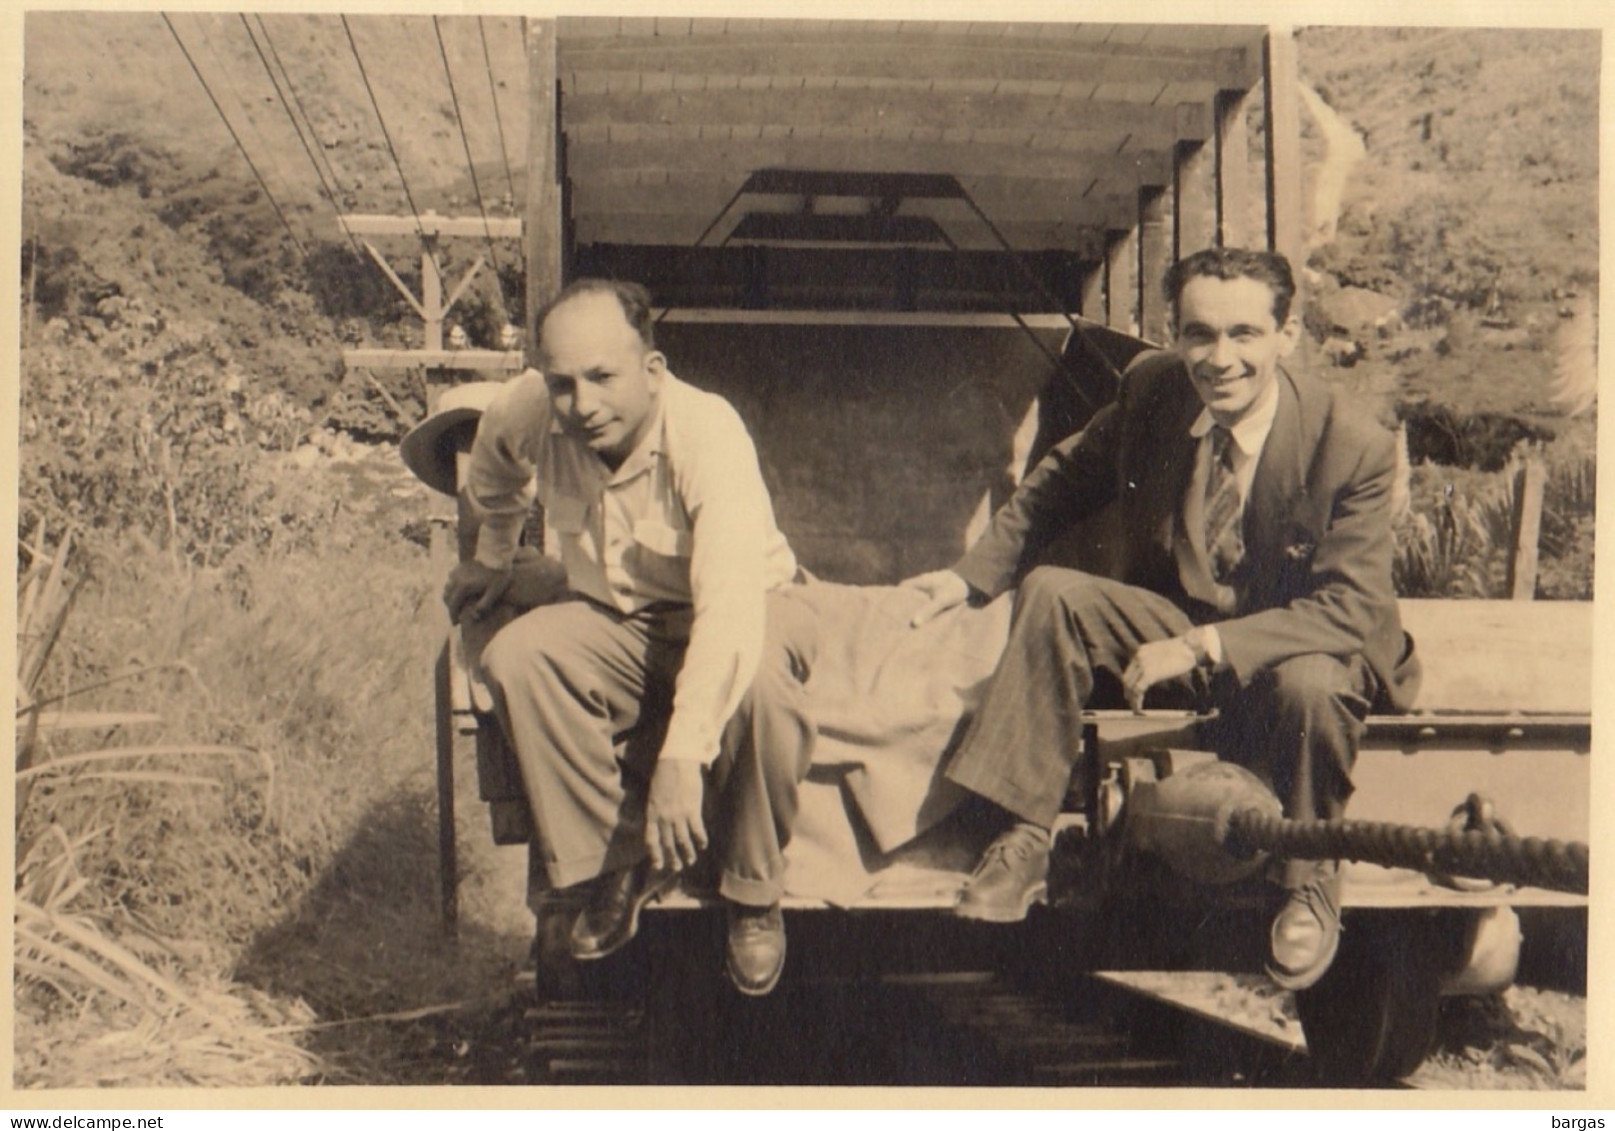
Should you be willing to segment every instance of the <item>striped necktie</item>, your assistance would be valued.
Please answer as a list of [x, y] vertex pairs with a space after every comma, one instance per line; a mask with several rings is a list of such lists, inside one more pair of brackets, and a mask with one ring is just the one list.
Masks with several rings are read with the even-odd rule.
[[1227, 428], [1215, 424], [1211, 431], [1211, 464], [1207, 480], [1204, 536], [1213, 578], [1220, 584], [1225, 584], [1241, 562], [1244, 552], [1241, 524], [1243, 505], [1233, 463], [1232, 435]]

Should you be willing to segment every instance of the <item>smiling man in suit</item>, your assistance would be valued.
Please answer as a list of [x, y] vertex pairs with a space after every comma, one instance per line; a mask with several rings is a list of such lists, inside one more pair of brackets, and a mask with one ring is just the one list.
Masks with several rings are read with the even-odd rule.
[[[1404, 710], [1415, 692], [1419, 671], [1399, 622], [1392, 582], [1394, 438], [1339, 392], [1281, 366], [1301, 335], [1290, 264], [1277, 254], [1216, 247], [1178, 261], [1163, 282], [1174, 316], [1174, 350], [1146, 355], [1129, 368], [1116, 401], [1039, 463], [971, 549], [952, 568], [910, 580], [930, 597], [916, 624], [975, 595], [993, 597], [1019, 584], [1007, 650], [946, 776], [990, 802], [1007, 828], [986, 850], [955, 911], [965, 918], [1018, 921], [1046, 891], [1049, 838], [1081, 746], [1081, 710], [1090, 705], [1219, 708], [1214, 747], [1267, 779], [1293, 818], [1335, 817], [1344, 809], [1363, 719], [1377, 701]], [[1291, 861], [1281, 879], [1289, 894], [1272, 927], [1268, 974], [1286, 989], [1311, 986], [1332, 962], [1339, 936], [1338, 865]], [[1122, 530], [1107, 577], [1035, 563], [1055, 538], [1114, 504]]]

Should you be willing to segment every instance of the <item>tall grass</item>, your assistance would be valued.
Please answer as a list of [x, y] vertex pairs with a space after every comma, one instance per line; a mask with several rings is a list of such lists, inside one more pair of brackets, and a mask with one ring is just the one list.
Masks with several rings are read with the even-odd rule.
[[[441, 572], [417, 546], [362, 525], [331, 534], [318, 549], [277, 554], [242, 549], [218, 569], [198, 570], [132, 541], [76, 583], [61, 568], [62, 554], [39, 554], [46, 568], [28, 572], [18, 607], [34, 609], [21, 634], [25, 680], [19, 735], [16, 1083], [20, 1086], [254, 1084], [403, 1079], [385, 1024], [330, 1029], [326, 1023], [433, 1005], [495, 990], [528, 941], [473, 923], [458, 953], [438, 933], [430, 664], [444, 624], [437, 598]], [[469, 866], [475, 895], [478, 840], [468, 829]]]
[[[144, 712], [68, 713], [62, 706], [74, 688], [43, 695], [42, 681], [83, 581], [68, 574], [69, 539], [48, 550], [41, 530], [19, 592], [19, 729], [16, 773], [19, 839], [14, 892], [14, 956], [19, 1006], [35, 1004], [38, 1010], [19, 1009], [19, 1076], [24, 1082], [109, 1083], [129, 1073], [129, 1064], [110, 1035], [136, 1032], [137, 1070], [142, 1082], [176, 1078], [205, 1081], [222, 1067], [231, 1082], [261, 1082], [305, 1076], [316, 1063], [306, 1051], [266, 1030], [266, 1022], [292, 1019], [296, 1010], [271, 1012], [220, 987], [177, 978], [177, 944], [144, 927], [130, 909], [106, 898], [105, 867], [96, 862], [108, 846], [126, 844], [130, 797], [220, 787], [208, 765], [252, 752], [225, 746], [122, 744], [73, 750], [63, 736], [93, 729], [106, 738], [127, 728], [158, 723], [157, 716]], [[44, 1059], [36, 1036], [55, 1006], [56, 1018], [89, 1019], [104, 1030], [95, 1040], [70, 1044], [67, 1057]]]

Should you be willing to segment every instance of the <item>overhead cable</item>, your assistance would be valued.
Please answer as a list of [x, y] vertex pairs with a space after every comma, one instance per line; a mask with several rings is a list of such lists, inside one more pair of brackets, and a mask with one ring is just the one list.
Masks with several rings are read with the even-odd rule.
[[[339, 16], [362, 80], [374, 110], [387, 147], [397, 172], [423, 247], [427, 246], [427, 237], [400, 161], [371, 84], [346, 15]], [[429, 254], [423, 257], [431, 263], [433, 270], [438, 274], [438, 284], [442, 284], [442, 270], [435, 255]]]
[[[238, 13], [249, 38], [268, 76], [301, 144], [313, 167], [322, 191], [337, 213], [338, 222], [357, 256], [363, 257], [363, 253], [355, 237], [348, 227], [334, 189], [330, 185], [309, 141], [281, 86], [267, 57], [244, 13]], [[267, 30], [262, 27], [261, 16], [259, 22], [267, 40]]]
[[461, 136], [472, 184], [483, 223], [485, 236], [491, 258], [496, 280], [503, 295], [503, 281], [500, 275], [500, 265], [489, 224], [489, 220], [458, 99], [438, 16], [432, 15], [432, 23], [444, 69], [456, 121]]
[[[226, 105], [244, 144], [248, 146], [267, 178], [280, 185], [289, 210], [299, 187], [296, 178], [288, 174], [281, 156], [284, 147], [279, 138], [266, 131], [267, 123], [259, 124], [254, 107], [263, 97], [256, 89], [249, 89], [251, 77], [239, 56], [239, 49], [230, 41], [226, 13], [195, 13], [192, 17], [192, 30], [188, 35], [188, 41], [199, 65], [205, 55], [211, 62], [212, 83], [221, 105]], [[227, 44], [223, 49], [218, 45], [221, 39]]]
[[500, 143], [501, 154], [507, 178], [511, 208], [517, 204], [517, 196], [500, 113], [497, 91], [483, 19], [479, 14], [477, 21], [481, 41], [496, 125]]
[[255, 19], [266, 46], [284, 85], [311, 140], [315, 142], [312, 150], [322, 163], [334, 192], [346, 198], [346, 190], [341, 182], [334, 164], [323, 143], [319, 143], [319, 132], [316, 128], [312, 117], [297, 91], [288, 69], [279, 54], [262, 15], [256, 14]]
[[167, 13], [160, 13], [165, 24], [218, 114], [249, 167], [268, 201], [285, 228], [300, 256], [307, 260], [307, 252], [242, 141]]

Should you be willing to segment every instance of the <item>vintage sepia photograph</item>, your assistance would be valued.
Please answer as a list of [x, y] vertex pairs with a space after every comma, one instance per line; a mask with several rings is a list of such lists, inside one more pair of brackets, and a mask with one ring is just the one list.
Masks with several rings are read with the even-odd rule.
[[1543, 1109], [1589, 1100], [1589, 969], [1602, 27], [1292, 24], [1091, 20], [1075, 2], [1056, 10], [802, 19], [778, 3], [742, 15], [475, 10], [27, 10], [21, 25], [12, 1093], [21, 1107], [66, 1091], [434, 1086], [451, 1106], [476, 1085], [542, 1107], [562, 1088], [676, 1087], [672, 1107], [733, 1087], [1044, 1092], [1042, 1102], [1160, 1105], [1174, 1095], [1437, 1092], [1466, 1104], [1524, 1091]]

